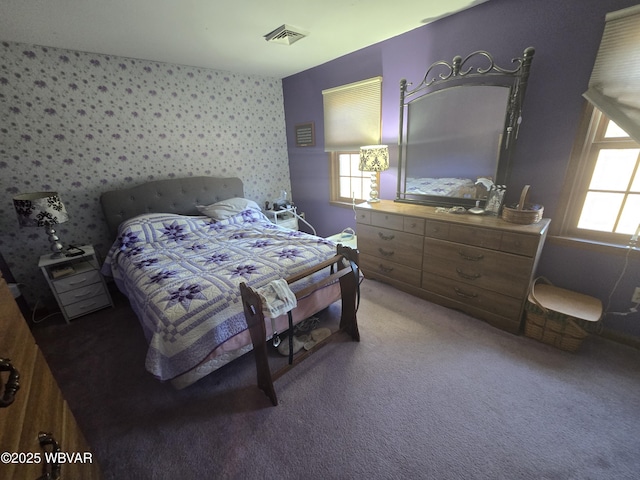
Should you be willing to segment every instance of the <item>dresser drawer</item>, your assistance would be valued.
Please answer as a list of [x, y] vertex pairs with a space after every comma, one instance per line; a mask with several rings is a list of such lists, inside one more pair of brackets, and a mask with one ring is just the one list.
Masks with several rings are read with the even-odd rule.
[[448, 239], [452, 241], [456, 242], [498, 250], [500, 248], [501, 242], [502, 232], [495, 230], [459, 225], [450, 225]]
[[69, 318], [72, 318], [83, 315], [92, 311], [111, 305], [110, 299], [105, 292], [98, 296], [88, 299], [73, 303], [64, 307], [66, 313]]
[[63, 293], [67, 291], [89, 285], [97, 282], [101, 282], [101, 277], [99, 271], [95, 269], [87, 271], [77, 274], [51, 281], [53, 286], [58, 293]]
[[435, 238], [444, 239], [448, 239], [449, 231], [449, 224], [443, 222], [430, 220], [426, 220], [425, 227], [425, 236]]
[[390, 262], [380, 258], [362, 253], [360, 253], [359, 259], [361, 268], [364, 273], [365, 277], [369, 274], [379, 275], [409, 284], [416, 287], [420, 287], [421, 281], [421, 270], [392, 262]]
[[414, 217], [404, 217], [403, 224], [403, 231], [419, 235], [424, 235], [425, 223], [425, 219], [422, 219]]
[[360, 252], [380, 258], [388, 261], [410, 266], [419, 269], [422, 261], [422, 247], [423, 237], [418, 235], [366, 225], [358, 225], [358, 247]]
[[391, 214], [380, 212], [371, 212], [371, 225], [379, 227], [402, 231], [404, 224], [404, 217], [400, 215]]
[[362, 210], [356, 209], [356, 219], [357, 223], [366, 224], [371, 224], [371, 212], [369, 211]]
[[62, 305], [68, 305], [82, 300], [86, 300], [101, 295], [106, 291], [103, 283], [99, 281], [99, 282], [83, 287], [67, 291], [59, 295], [59, 300]]
[[500, 316], [515, 320], [519, 322], [523, 300], [500, 294], [496, 292], [488, 290], [427, 272], [423, 272], [422, 279], [422, 288], [437, 294]]
[[489, 261], [477, 262], [454, 261], [449, 258], [425, 255], [423, 262], [423, 270], [467, 284], [473, 285], [517, 298], [524, 298], [529, 288], [527, 277], [528, 269], [520, 265], [510, 269], [495, 268]]
[[500, 248], [503, 251], [535, 258], [537, 251], [540, 238], [537, 236], [520, 234], [508, 232], [504, 232], [502, 236]]

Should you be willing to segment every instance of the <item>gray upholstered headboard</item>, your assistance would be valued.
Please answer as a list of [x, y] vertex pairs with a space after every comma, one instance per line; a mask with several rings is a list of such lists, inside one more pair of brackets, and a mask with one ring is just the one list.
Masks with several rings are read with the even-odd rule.
[[117, 236], [117, 229], [121, 222], [138, 215], [146, 213], [174, 213], [186, 215], [199, 215], [196, 204], [207, 205], [230, 198], [244, 196], [242, 181], [238, 178], [192, 177], [179, 178], [153, 181], [128, 188], [105, 192], [101, 195], [100, 200], [103, 212], [113, 239]]

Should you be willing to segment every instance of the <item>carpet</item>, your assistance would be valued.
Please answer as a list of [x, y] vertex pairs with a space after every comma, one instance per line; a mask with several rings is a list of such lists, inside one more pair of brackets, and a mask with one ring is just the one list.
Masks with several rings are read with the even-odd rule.
[[180, 392], [154, 379], [144, 369], [145, 339], [125, 299], [115, 293], [116, 306], [65, 324], [40, 326], [33, 332], [107, 479], [252, 479], [256, 478], [300, 479], [550, 479], [636, 479], [640, 468], [640, 351], [595, 336], [589, 337], [577, 354], [571, 354], [522, 336], [511, 335], [464, 314], [418, 299], [379, 282], [364, 280], [358, 318], [362, 342], [340, 341], [329, 344], [275, 383], [279, 404], [276, 408], [256, 385], [252, 352]]

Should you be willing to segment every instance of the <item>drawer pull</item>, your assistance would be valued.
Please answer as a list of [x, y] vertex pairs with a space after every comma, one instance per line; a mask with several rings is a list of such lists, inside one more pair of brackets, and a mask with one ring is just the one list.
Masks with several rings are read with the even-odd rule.
[[380, 248], [378, 248], [379, 253], [383, 256], [388, 257], [389, 257], [393, 256], [395, 252], [393, 251], [385, 251], [384, 249]]
[[386, 267], [381, 264], [379, 264], [379, 271], [383, 273], [389, 273], [393, 271], [395, 269], [392, 267]]
[[464, 272], [458, 267], [456, 267], [456, 271], [459, 276], [466, 279], [471, 280], [475, 280], [481, 277], [482, 275], [477, 273], [473, 274], [468, 274]]
[[392, 234], [390, 235], [385, 235], [381, 232], [378, 232], [379, 237], [383, 240], [385, 241], [389, 241], [394, 239], [395, 237], [396, 236]]
[[457, 287], [454, 287], [454, 289], [457, 295], [461, 297], [468, 298], [476, 298], [479, 296], [475, 293], [471, 294], [464, 292]]
[[[5, 385], [4, 386], [4, 391], [0, 400], [0, 408], [4, 408], [9, 406], [15, 401], [15, 395], [20, 388], [19, 379], [19, 372], [11, 363], [10, 359], [0, 358], [0, 372], [9, 372], [9, 376]], [[1, 378], [0, 380], [0, 386], [2, 383]]]
[[86, 283], [87, 279], [83, 277], [83, 278], [78, 281], [75, 282], [71, 281], [69, 283], [70, 286], [80, 285], [81, 284]]
[[[60, 446], [51, 433], [39, 432], [38, 437], [38, 441], [43, 451], [47, 452], [47, 447], [50, 447], [51, 458], [57, 458], [61, 451], [61, 447]], [[59, 480], [61, 477], [61, 464], [57, 462], [51, 462], [45, 461], [43, 464], [43, 475], [38, 479], [55, 480]]]
[[460, 256], [466, 260], [473, 261], [479, 261], [483, 259], [484, 257], [485, 256], [481, 254], [476, 256], [469, 255], [460, 250], [459, 252], [458, 252]]
[[96, 304], [96, 302], [95, 301], [88, 304], [83, 305], [79, 308], [84, 309], [91, 308], [95, 306]]

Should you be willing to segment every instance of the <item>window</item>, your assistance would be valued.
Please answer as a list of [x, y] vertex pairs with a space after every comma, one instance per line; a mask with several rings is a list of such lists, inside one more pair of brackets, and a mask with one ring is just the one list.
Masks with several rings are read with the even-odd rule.
[[575, 172], [565, 193], [564, 202], [566, 210], [561, 227], [563, 235], [617, 244], [627, 244], [630, 238], [640, 226], [640, 145], [615, 123], [594, 107], [588, 107], [583, 127], [582, 126], [569, 168], [569, 172]]
[[322, 91], [324, 112], [324, 150], [329, 153], [330, 171], [330, 202], [351, 205], [354, 199], [358, 201], [369, 199], [372, 172], [363, 172], [359, 170], [359, 150], [361, 146], [379, 144], [381, 127], [381, 88], [382, 76], [329, 89]]
[[371, 183], [371, 172], [363, 172], [358, 169], [360, 161], [359, 152], [330, 152], [331, 178], [331, 202], [346, 203], [351, 204], [354, 198], [356, 202], [365, 200], [369, 198], [370, 187]]

